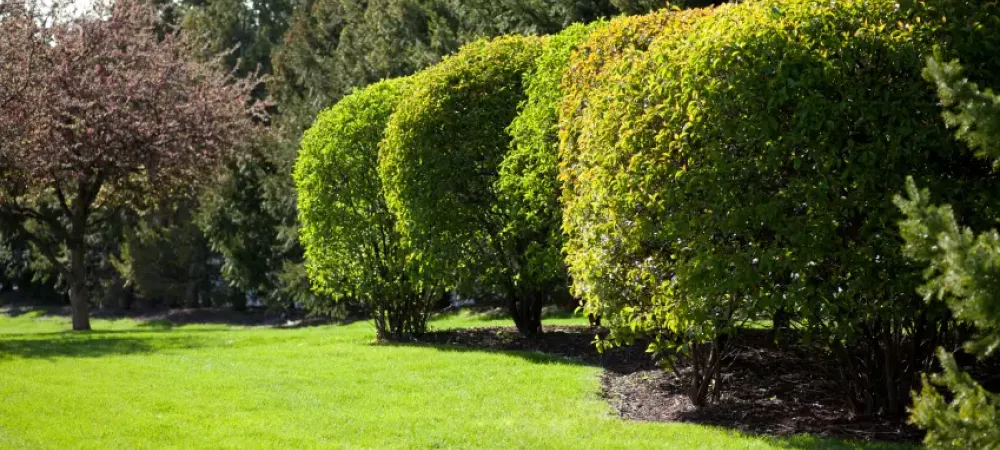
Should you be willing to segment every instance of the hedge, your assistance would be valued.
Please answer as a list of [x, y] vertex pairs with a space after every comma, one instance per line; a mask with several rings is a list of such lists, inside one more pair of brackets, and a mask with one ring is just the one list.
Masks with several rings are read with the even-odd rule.
[[[934, 44], [950, 45], [958, 27], [991, 24], [990, 6], [976, 7], [947, 1], [903, 7], [890, 0], [819, 3], [803, 0], [784, 0], [720, 6], [713, 11], [671, 13], [647, 51], [591, 38], [596, 50], [580, 51], [565, 85], [572, 89], [561, 108], [564, 194], [568, 262], [576, 291], [587, 300], [589, 310], [612, 316], [612, 342], [632, 340], [636, 331], [652, 333], [653, 347], [669, 365], [677, 357], [700, 360], [707, 373], [694, 375], [691, 395], [703, 398], [718, 354], [742, 323], [782, 311], [792, 316], [808, 338], [823, 343], [842, 360], [844, 395], [862, 414], [902, 414], [918, 371], [929, 363], [934, 343], [948, 338], [944, 307], [924, 303], [915, 293], [920, 274], [903, 256], [890, 194], [902, 188], [907, 173], [941, 193], [994, 191], [988, 166], [959, 151], [938, 121], [933, 93], [920, 77], [922, 61]], [[975, 206], [985, 197], [947, 198], [957, 209]], [[978, 32], [986, 48], [994, 48], [1000, 33]], [[972, 14], [955, 20], [948, 5]]]
[[395, 79], [374, 84], [345, 97], [332, 107], [319, 115], [315, 123], [304, 135], [294, 172], [297, 191], [300, 222], [300, 239], [305, 249], [308, 275], [315, 289], [324, 293], [334, 300], [355, 300], [371, 308], [379, 338], [396, 340], [423, 333], [432, 303], [432, 291], [411, 279], [408, 264], [408, 249], [396, 229], [396, 219], [387, 206], [378, 172], [378, 146], [389, 118], [406, 89], [409, 79]]
[[603, 26], [604, 22], [596, 22], [589, 25], [575, 24], [547, 40], [544, 50], [525, 77], [525, 99], [519, 107], [519, 112], [507, 130], [510, 136], [510, 147], [501, 164], [496, 187], [502, 201], [509, 209], [507, 232], [518, 234], [517, 239], [530, 242], [524, 254], [525, 265], [522, 269], [534, 283], [554, 286], [562, 297], [568, 296], [568, 279], [562, 253], [564, 241], [561, 230], [562, 207], [558, 199], [561, 189], [558, 180], [558, 129], [557, 106], [562, 96], [561, 81], [572, 52], [596, 29]]
[[469, 44], [437, 65], [415, 75], [412, 88], [391, 117], [381, 148], [382, 158], [380, 169], [390, 207], [398, 217], [400, 230], [410, 245], [421, 277], [451, 286], [470, 284], [502, 293], [520, 331], [529, 334], [541, 333], [540, 311], [549, 289], [534, 282], [523, 268], [530, 243], [523, 240], [519, 230], [511, 229], [511, 206], [496, 192], [500, 166], [510, 147], [510, 138], [506, 131], [525, 97], [523, 78], [541, 53], [544, 40], [534, 37], [508, 36]]

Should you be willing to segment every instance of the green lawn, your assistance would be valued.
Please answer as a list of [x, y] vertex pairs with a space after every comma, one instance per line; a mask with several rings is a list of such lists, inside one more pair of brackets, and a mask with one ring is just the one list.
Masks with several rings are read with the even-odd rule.
[[[27, 314], [14, 318], [0, 315], [0, 448], [430, 448], [557, 448], [580, 449], [615, 448], [855, 448], [853, 444], [805, 436], [781, 439], [740, 435], [726, 430], [695, 425], [628, 422], [615, 418], [606, 403], [598, 397], [598, 369], [536, 354], [490, 352], [429, 347], [373, 345], [373, 330], [368, 323], [299, 329], [246, 328], [223, 326], [156, 327], [129, 320], [94, 322], [95, 332], [84, 334], [67, 333], [67, 320]], [[433, 322], [436, 328], [492, 325], [509, 323], [454, 316]], [[579, 318], [551, 319], [548, 324], [583, 323]], [[881, 448], [858, 444], [857, 448]]]

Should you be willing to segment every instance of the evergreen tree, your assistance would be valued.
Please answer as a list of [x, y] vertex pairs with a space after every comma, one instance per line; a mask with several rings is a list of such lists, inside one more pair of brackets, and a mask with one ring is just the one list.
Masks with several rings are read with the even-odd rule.
[[[959, 321], [974, 325], [979, 333], [979, 339], [966, 344], [966, 350], [982, 358], [993, 355], [1000, 344], [1000, 234], [995, 230], [979, 234], [960, 226], [951, 206], [931, 206], [928, 189], [918, 189], [911, 177], [907, 184], [907, 198], [897, 196], [896, 203], [908, 217], [901, 224], [902, 234], [906, 240], [905, 253], [913, 259], [927, 264], [926, 275], [928, 283], [920, 289], [927, 301], [945, 301]], [[986, 390], [959, 367], [953, 355], [942, 348], [937, 352], [944, 372], [925, 377], [922, 391], [915, 400], [910, 421], [927, 430], [925, 443], [932, 448], [969, 448], [1000, 449], [1000, 395]], [[942, 63], [931, 58], [924, 72], [925, 78], [935, 83], [945, 111], [943, 115], [947, 125], [957, 128], [956, 137], [968, 144], [978, 157], [994, 160], [994, 167], [1000, 166], [1000, 97], [989, 90], [983, 90], [963, 77], [961, 66], [956, 62]], [[950, 392], [950, 402], [937, 389], [944, 388]]]
[[[294, 190], [291, 185], [290, 173], [298, 131], [286, 135], [276, 132], [250, 143], [251, 151], [227, 162], [224, 170], [201, 195], [199, 210], [190, 220], [196, 220], [208, 244], [222, 259], [221, 274], [230, 286], [240, 291], [232, 296], [233, 307], [242, 308], [246, 296], [263, 300], [270, 308], [287, 309], [311, 296], [306, 287], [301, 248], [298, 242]], [[197, 58], [208, 59], [224, 53], [224, 63], [239, 77], [271, 74], [271, 55], [287, 31], [293, 7], [299, 2], [288, 0], [258, 0], [247, 2], [232, 0], [211, 0], [190, 5], [181, 25], [196, 41]], [[265, 82], [254, 94], [261, 99], [271, 96]]]
[[453, 53], [463, 44], [479, 38], [510, 34], [552, 34], [575, 22], [586, 22], [613, 15], [618, 11], [606, 0], [573, 1], [569, 0], [309, 0], [293, 14], [283, 45], [274, 53], [274, 97], [287, 123], [295, 123], [299, 131], [307, 127], [317, 113], [354, 89], [382, 79], [408, 75], [437, 62], [445, 55]]
[[[225, 53], [224, 61], [227, 67], [235, 70], [237, 76], [242, 78], [254, 73], [271, 74], [271, 54], [286, 32], [294, 4], [294, 0], [256, 0], [252, 1], [232, 0], [211, 0], [189, 7], [181, 25], [192, 38], [195, 48], [203, 59], [210, 59]], [[257, 94], [263, 99], [266, 93], [262, 88]]]

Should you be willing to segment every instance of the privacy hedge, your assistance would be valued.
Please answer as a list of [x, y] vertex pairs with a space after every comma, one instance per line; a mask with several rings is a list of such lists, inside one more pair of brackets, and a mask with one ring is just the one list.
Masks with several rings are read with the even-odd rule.
[[[724, 5], [713, 12], [672, 13], [659, 18], [648, 51], [642, 51], [641, 27], [610, 26], [583, 45], [566, 78], [567, 96], [562, 107], [562, 149], [567, 259], [577, 292], [586, 298], [591, 310], [612, 316], [613, 340], [630, 340], [636, 332], [654, 334], [653, 349], [668, 358], [689, 358], [705, 370], [690, 379], [693, 399], [704, 394], [725, 344], [743, 321], [769, 317], [776, 310], [787, 311], [808, 339], [821, 342], [841, 359], [844, 393], [861, 414], [902, 414], [919, 370], [928, 366], [934, 345], [955, 338], [941, 304], [925, 304], [915, 292], [920, 273], [903, 257], [891, 193], [901, 190], [907, 173], [962, 211], [983, 203], [990, 195], [958, 196], [959, 191], [996, 194], [989, 166], [960, 151], [937, 120], [936, 98], [920, 75], [923, 59], [937, 43], [959, 54], [968, 46], [966, 30], [978, 36], [980, 48], [995, 48], [1000, 37], [991, 4], [979, 7], [952, 0], [903, 7], [887, 0], [823, 3], [801, 0]], [[966, 55], [993, 68], [985, 53], [978, 51]]]
[[381, 148], [382, 158], [380, 169], [390, 207], [398, 217], [400, 230], [413, 249], [413, 256], [422, 278], [455, 286], [469, 282], [503, 293], [519, 330], [528, 334], [541, 333], [540, 307], [552, 288], [531, 277], [526, 257], [532, 244], [510, 220], [514, 211], [497, 191], [500, 167], [511, 145], [507, 130], [517, 113], [519, 105], [526, 97], [522, 80], [542, 51], [544, 40], [534, 37], [508, 36], [469, 44], [437, 65], [414, 76], [412, 88], [391, 117]]
[[[386, 204], [378, 171], [378, 146], [389, 118], [406, 89], [409, 79], [396, 79], [375, 84], [349, 95], [319, 115], [314, 125], [305, 133], [294, 171], [301, 225], [300, 239], [304, 247], [309, 277], [314, 287], [336, 301], [344, 299], [358, 301], [370, 308], [379, 338], [399, 339], [424, 332], [433, 297], [432, 290], [410, 278], [407, 259], [408, 250], [396, 228], [396, 220]], [[315, 305], [320, 311], [323, 305]]]

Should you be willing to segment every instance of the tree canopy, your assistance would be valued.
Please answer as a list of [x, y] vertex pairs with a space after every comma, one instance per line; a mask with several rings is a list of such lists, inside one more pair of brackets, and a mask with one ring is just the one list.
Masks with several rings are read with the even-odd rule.
[[86, 17], [68, 21], [42, 22], [28, 11], [3, 16], [0, 53], [15, 55], [8, 67], [16, 76], [0, 80], [0, 98], [5, 99], [0, 122], [18, 124], [0, 149], [0, 164], [3, 174], [0, 208], [4, 225], [30, 241], [70, 282], [74, 312], [74, 329], [89, 329], [85, 238], [89, 229], [121, 208], [141, 205], [145, 196], [167, 197], [185, 194], [229, 153], [236, 149], [252, 128], [252, 115], [264, 113], [251, 96], [255, 79], [235, 80], [215, 62], [197, 62], [185, 58], [185, 37], [178, 34], [158, 35], [159, 18], [155, 8], [135, 1], [123, 0], [110, 7], [97, 4], [94, 18]]

